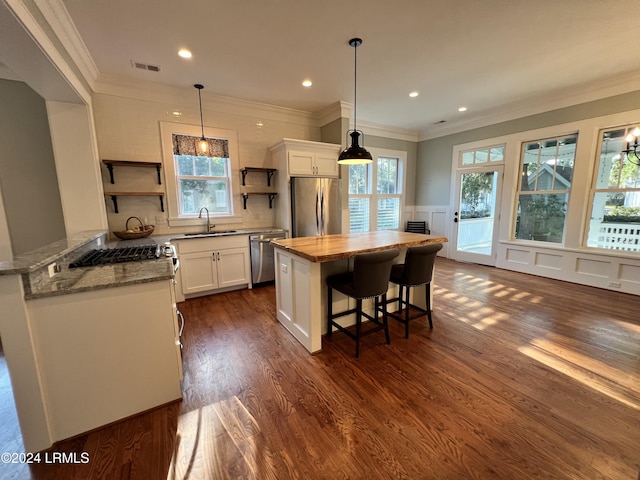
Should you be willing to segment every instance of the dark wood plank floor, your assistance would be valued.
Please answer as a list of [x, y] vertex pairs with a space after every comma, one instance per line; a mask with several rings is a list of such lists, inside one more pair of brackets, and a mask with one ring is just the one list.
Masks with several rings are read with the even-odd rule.
[[353, 342], [340, 333], [324, 340], [322, 353], [311, 357], [275, 319], [274, 288], [267, 287], [189, 300], [180, 306], [187, 320], [184, 342], [185, 379], [183, 401], [54, 446], [56, 451], [89, 452], [91, 460], [88, 465], [54, 465], [0, 470], [0, 478], [67, 479], [368, 479], [637, 479], [640, 456], [640, 298], [481, 266], [462, 264], [438, 258], [432, 331], [424, 316], [412, 322], [410, 338], [404, 340], [402, 325], [392, 321], [392, 343], [385, 346], [383, 333], [364, 338], [360, 358], [355, 360]]

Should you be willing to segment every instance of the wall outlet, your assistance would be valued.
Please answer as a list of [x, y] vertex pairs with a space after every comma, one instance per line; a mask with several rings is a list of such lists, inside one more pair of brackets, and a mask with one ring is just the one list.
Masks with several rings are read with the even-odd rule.
[[60, 273], [61, 271], [61, 266], [55, 263], [53, 263], [48, 266], [48, 273], [50, 278], [54, 276], [56, 273]]
[[155, 225], [166, 225], [167, 221], [165, 216], [156, 216], [155, 219]]
[[621, 282], [617, 281], [609, 281], [608, 283], [608, 287], [613, 288], [621, 288], [622, 285]]

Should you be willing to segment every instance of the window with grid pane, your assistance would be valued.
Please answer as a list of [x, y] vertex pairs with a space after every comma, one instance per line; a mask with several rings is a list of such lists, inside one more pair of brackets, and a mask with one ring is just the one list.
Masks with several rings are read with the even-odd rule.
[[593, 184], [591, 190], [591, 213], [587, 241], [588, 247], [631, 252], [640, 252], [640, 166], [636, 165], [637, 158], [629, 158], [621, 152], [625, 147], [625, 137], [634, 129], [635, 125], [600, 131], [599, 155]]
[[573, 134], [567, 136], [538, 140], [525, 143], [522, 148], [520, 166], [521, 178], [519, 186], [514, 238], [557, 243], [562, 243], [565, 226], [566, 215], [573, 175], [576, 147], [578, 135]]
[[209, 148], [207, 156], [199, 155], [196, 146], [199, 137], [174, 134], [172, 139], [174, 148], [173, 155], [174, 159], [179, 216], [186, 216], [197, 214], [202, 207], [206, 207], [212, 216], [233, 214], [232, 199], [231, 174], [228, 140], [223, 138], [207, 138]]
[[349, 194], [350, 232], [360, 232], [374, 230], [387, 230], [399, 228], [402, 200], [402, 158], [399, 156], [375, 154], [375, 149], [371, 149], [374, 159], [371, 164], [349, 165]]

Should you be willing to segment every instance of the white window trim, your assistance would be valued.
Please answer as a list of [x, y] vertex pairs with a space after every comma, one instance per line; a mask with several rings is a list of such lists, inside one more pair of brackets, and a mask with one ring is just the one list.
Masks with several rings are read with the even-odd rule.
[[[177, 134], [188, 135], [200, 137], [203, 133], [200, 126], [169, 122], [160, 122], [164, 174], [166, 189], [168, 220], [168, 226], [173, 227], [194, 226], [203, 224], [196, 214], [180, 217], [179, 212], [172, 135]], [[240, 191], [238, 143], [236, 131], [216, 128], [204, 127], [205, 137], [224, 138], [228, 140], [232, 195], [232, 213], [223, 215], [211, 215], [212, 223], [221, 224], [242, 222], [242, 215], [238, 213], [243, 210]]]
[[377, 185], [377, 171], [369, 164], [370, 173], [368, 176], [369, 188], [372, 193], [368, 194], [348, 194], [348, 182], [347, 185], [347, 194], [348, 198], [370, 198], [369, 227], [369, 231], [378, 231], [371, 228], [377, 227], [377, 215], [378, 211], [377, 198], [394, 198], [399, 195], [400, 200], [399, 211], [399, 221], [398, 230], [403, 230], [403, 215], [405, 203], [407, 160], [407, 152], [395, 150], [367, 147], [373, 158], [374, 163], [377, 162], [378, 157], [393, 157], [398, 158], [399, 191], [398, 194], [381, 194], [373, 193]]

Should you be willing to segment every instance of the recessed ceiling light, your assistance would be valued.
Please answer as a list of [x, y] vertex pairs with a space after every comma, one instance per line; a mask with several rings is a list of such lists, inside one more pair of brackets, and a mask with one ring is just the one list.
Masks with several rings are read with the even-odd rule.
[[312, 81], [308, 79], [307, 79], [303, 81], [302, 84], [304, 87], [308, 87], [312, 86]]
[[418, 96], [419, 94], [419, 92], [415, 91], [413, 91], [409, 93], [409, 97], [413, 98]]
[[187, 49], [181, 49], [180, 51], [179, 49], [178, 55], [183, 58], [191, 58], [192, 56], [192, 52]]
[[464, 112], [467, 111], [467, 107], [466, 106], [462, 106], [458, 108], [459, 113], [460, 112]]
[[176, 117], [182, 116], [182, 113], [179, 111], [173, 111], [172, 114], [175, 118]]

